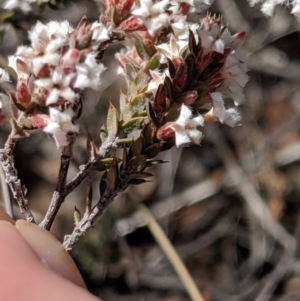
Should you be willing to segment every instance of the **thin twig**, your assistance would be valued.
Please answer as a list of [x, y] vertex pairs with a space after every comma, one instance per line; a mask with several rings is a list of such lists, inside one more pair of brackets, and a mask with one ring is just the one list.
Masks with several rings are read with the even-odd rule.
[[147, 226], [169, 260], [180, 279], [185, 287], [188, 294], [192, 301], [205, 301], [201, 294], [198, 288], [186, 267], [178, 255], [176, 251], [163, 231], [158, 223], [155, 219], [150, 211], [144, 205], [140, 205], [139, 209], [146, 215], [148, 222]]
[[76, 138], [75, 133], [70, 136], [69, 144], [63, 148], [61, 156], [61, 162], [58, 176], [58, 180], [57, 185], [52, 197], [49, 207], [45, 216], [43, 220], [40, 224], [41, 227], [49, 231], [53, 222], [61, 206], [65, 199], [65, 192], [64, 194], [65, 189], [66, 179], [71, 159], [73, 155], [73, 149]]
[[85, 213], [82, 219], [75, 227], [71, 235], [66, 235], [63, 243], [63, 247], [68, 251], [72, 250], [72, 249], [78, 241], [80, 238], [82, 236], [92, 227], [93, 223], [97, 217], [101, 215], [106, 208], [113, 200], [120, 191], [116, 190], [110, 193], [107, 189], [105, 192], [97, 203], [92, 209], [91, 213], [89, 214]]
[[14, 158], [12, 154], [17, 142], [19, 138], [16, 138], [16, 134], [13, 129], [8, 138], [2, 151], [1, 158], [1, 163], [5, 174], [6, 180], [12, 192], [14, 198], [17, 202], [19, 206], [21, 213], [25, 218], [29, 222], [35, 222], [32, 214], [28, 206], [28, 201], [25, 196], [24, 188], [19, 178], [18, 177], [18, 173], [14, 165]]
[[72, 181], [67, 184], [64, 193], [66, 197], [68, 195], [80, 185], [85, 178], [89, 176], [92, 171], [94, 171], [94, 162], [97, 160], [106, 158], [109, 154], [111, 150], [115, 145], [116, 137], [110, 136], [109, 135], [103, 144], [102, 144], [100, 148], [96, 159], [91, 161], [87, 163], [84, 167], [75, 177]]
[[66, 185], [64, 193], [65, 197], [68, 195], [80, 185], [85, 178], [89, 176], [89, 175], [94, 169], [94, 165], [92, 164], [96, 161], [90, 161], [92, 162], [88, 162], [81, 171], [77, 174], [73, 180]]
[[[80, 185], [85, 178], [89, 176], [94, 169], [93, 164], [95, 160], [89, 162], [85, 165], [84, 169], [80, 171], [72, 181], [66, 185], [66, 178], [69, 166], [73, 153], [73, 147], [76, 138], [75, 135], [71, 137], [70, 144], [64, 148], [61, 157], [61, 164], [59, 172], [58, 183], [56, 189], [54, 193], [49, 207], [45, 217], [40, 224], [42, 228], [49, 230], [60, 207], [64, 201], [67, 195], [68, 195], [76, 188]], [[116, 137], [108, 136], [104, 143], [100, 147], [96, 160], [101, 159], [107, 157], [111, 150], [115, 145]]]

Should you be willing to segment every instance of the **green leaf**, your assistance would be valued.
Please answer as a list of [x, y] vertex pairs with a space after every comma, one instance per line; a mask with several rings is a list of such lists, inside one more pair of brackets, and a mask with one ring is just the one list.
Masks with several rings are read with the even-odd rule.
[[160, 55], [157, 54], [155, 55], [151, 58], [147, 64], [144, 69], [145, 72], [149, 72], [150, 70], [154, 70], [158, 68], [160, 64]]
[[148, 61], [150, 58], [144, 47], [142, 40], [139, 38], [137, 38], [136, 41], [135, 46], [138, 53], [140, 57], [143, 61]]
[[135, 82], [137, 88], [140, 93], [143, 92], [145, 92], [148, 86], [148, 81], [149, 83], [150, 77], [148, 75], [143, 72], [139, 72], [136, 77], [134, 82]]
[[130, 101], [130, 104], [132, 109], [134, 113], [138, 113], [142, 112], [145, 108], [146, 101], [146, 97], [144, 93], [140, 93], [142, 94], [139, 94], [134, 98]]
[[106, 122], [108, 134], [111, 136], [116, 137], [118, 133], [118, 113], [116, 109], [111, 102], [108, 111]]
[[121, 112], [121, 120], [125, 121], [125, 122], [129, 120], [133, 115], [134, 113], [133, 111], [130, 103], [127, 103]]
[[126, 73], [131, 81], [135, 81], [134, 80], [137, 74], [137, 70], [136, 69], [133, 65], [134, 64], [129, 63], [126, 63], [126, 71], [127, 71]]
[[121, 125], [122, 131], [123, 133], [127, 134], [131, 133], [136, 129], [140, 129], [145, 119], [144, 117], [135, 117], [127, 121]]
[[127, 103], [127, 99], [126, 95], [122, 92], [120, 92], [119, 105], [120, 103], [120, 111], [122, 112], [125, 107]]
[[113, 162], [113, 158], [104, 158], [106, 159], [96, 160], [93, 164], [93, 165], [95, 169], [95, 170], [100, 171], [104, 171], [110, 167], [110, 166]]
[[108, 134], [104, 126], [102, 126], [100, 130], [100, 138], [102, 143], [104, 143], [107, 138]]

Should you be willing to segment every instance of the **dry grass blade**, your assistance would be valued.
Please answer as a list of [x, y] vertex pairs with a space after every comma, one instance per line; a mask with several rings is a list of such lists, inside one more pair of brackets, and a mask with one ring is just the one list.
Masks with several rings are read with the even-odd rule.
[[188, 294], [193, 301], [205, 301], [201, 294], [198, 288], [187, 269], [169, 240], [152, 214], [145, 205], [140, 205], [139, 209], [145, 214], [148, 221], [147, 226], [151, 232], [157, 242], [172, 265], [178, 276], [182, 282]]

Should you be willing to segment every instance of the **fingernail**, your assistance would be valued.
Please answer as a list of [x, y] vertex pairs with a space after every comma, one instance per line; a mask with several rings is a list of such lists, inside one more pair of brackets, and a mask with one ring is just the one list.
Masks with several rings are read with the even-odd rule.
[[63, 248], [61, 243], [49, 232], [34, 224], [29, 223], [24, 220], [17, 220], [15, 226], [33, 249], [41, 259], [44, 264], [54, 271], [81, 287], [86, 288], [85, 284], [73, 260], [69, 254]]

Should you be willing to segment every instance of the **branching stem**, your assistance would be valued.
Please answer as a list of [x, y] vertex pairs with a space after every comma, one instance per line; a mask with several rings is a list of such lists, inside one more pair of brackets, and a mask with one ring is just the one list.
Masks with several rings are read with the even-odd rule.
[[13, 129], [6, 142], [3, 150], [1, 150], [1, 163], [5, 174], [6, 180], [12, 192], [14, 198], [17, 202], [19, 206], [21, 213], [28, 222], [35, 223], [34, 218], [28, 206], [28, 201], [26, 198], [26, 193], [22, 184], [18, 177], [18, 173], [15, 167], [14, 162], [13, 151], [15, 147], [17, 142], [20, 138]]
[[53, 222], [60, 208], [66, 197], [65, 193], [65, 189], [66, 179], [70, 163], [73, 153], [73, 149], [76, 138], [75, 134], [70, 135], [70, 136], [70, 143], [63, 148], [61, 156], [61, 162], [58, 176], [58, 180], [56, 188], [54, 192], [48, 209], [46, 215], [43, 220], [40, 224], [41, 227], [49, 231]]
[[[89, 176], [94, 169], [94, 165], [93, 167], [94, 160], [89, 162], [85, 165], [84, 169], [79, 172], [76, 176], [70, 183], [66, 185], [66, 178], [69, 166], [69, 164], [73, 154], [73, 148], [76, 138], [74, 134], [70, 140], [70, 144], [64, 148], [61, 157], [61, 164], [59, 172], [58, 181], [57, 186], [53, 194], [51, 202], [45, 217], [40, 224], [42, 228], [49, 230], [58, 212], [60, 207], [64, 201], [67, 195], [68, 195], [76, 188], [80, 185], [85, 178]], [[106, 140], [101, 146], [99, 152], [98, 157], [103, 158], [107, 157], [111, 149], [114, 145], [116, 138], [109, 136]]]

